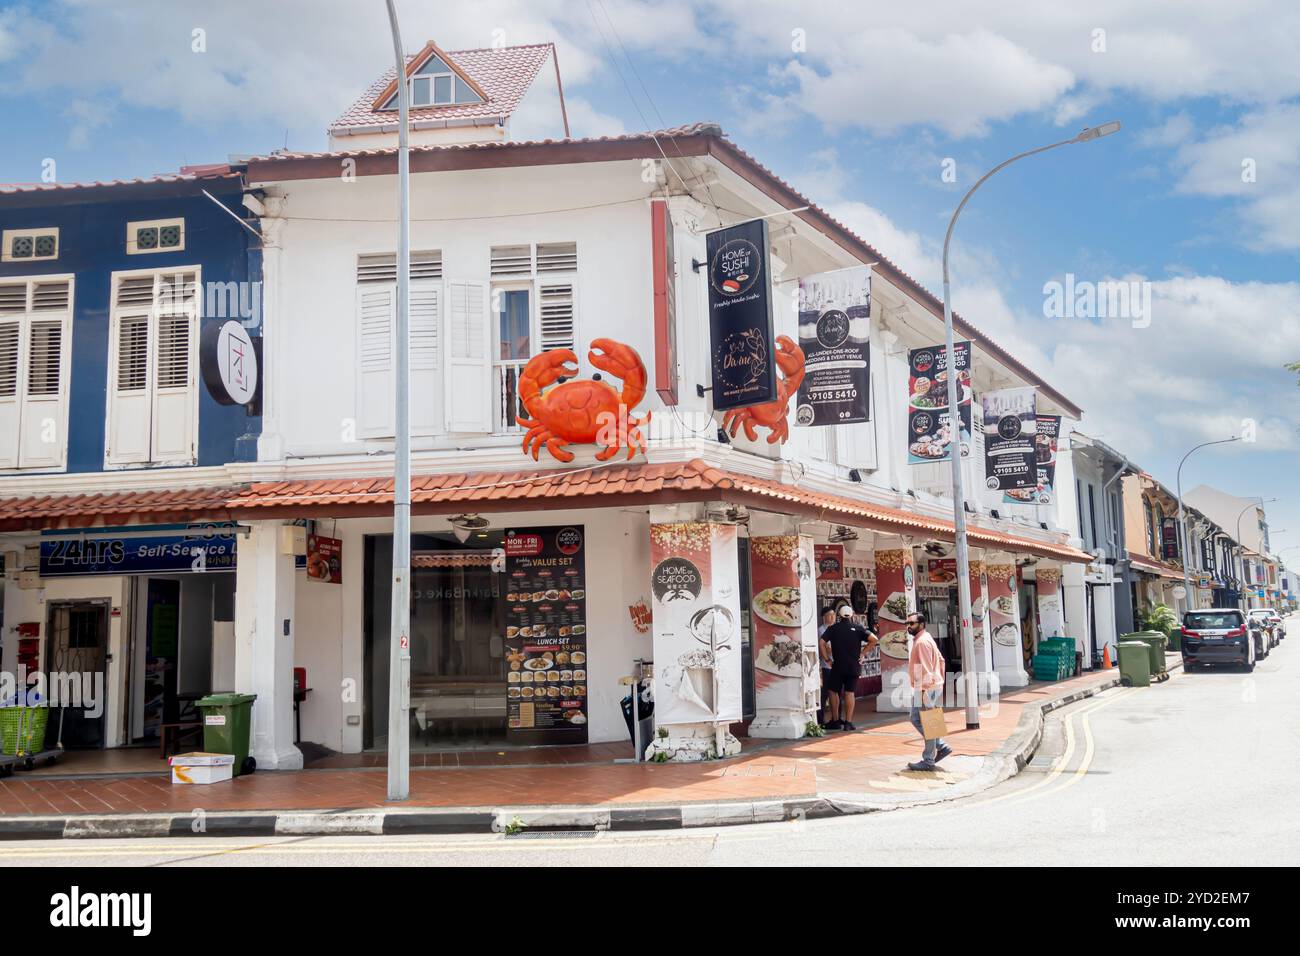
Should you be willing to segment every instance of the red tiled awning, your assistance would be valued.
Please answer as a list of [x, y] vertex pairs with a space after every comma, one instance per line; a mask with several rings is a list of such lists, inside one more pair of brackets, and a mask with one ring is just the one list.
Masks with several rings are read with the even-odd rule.
[[[412, 481], [413, 514], [452, 514], [465, 511], [484, 513], [717, 501], [843, 524], [888, 534], [909, 534], [950, 541], [954, 535], [952, 521], [713, 467], [698, 459], [686, 462], [621, 464], [549, 471], [478, 472], [415, 476]], [[182, 492], [150, 492], [0, 500], [0, 531], [187, 520], [239, 520], [279, 518], [384, 516], [393, 513], [393, 481], [390, 477], [253, 483], [239, 487]], [[1016, 535], [970, 524], [968, 536], [975, 547], [1002, 549], [1071, 562], [1088, 563], [1092, 556], [1059, 542]]]

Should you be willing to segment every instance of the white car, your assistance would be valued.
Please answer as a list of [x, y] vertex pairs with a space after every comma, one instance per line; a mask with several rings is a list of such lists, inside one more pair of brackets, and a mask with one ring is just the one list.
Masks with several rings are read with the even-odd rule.
[[1270, 608], [1257, 608], [1247, 611], [1247, 619], [1248, 627], [1262, 631], [1263, 637], [1262, 644], [1263, 650], [1259, 657], [1267, 657], [1270, 650], [1279, 642], [1273, 620], [1274, 615]]

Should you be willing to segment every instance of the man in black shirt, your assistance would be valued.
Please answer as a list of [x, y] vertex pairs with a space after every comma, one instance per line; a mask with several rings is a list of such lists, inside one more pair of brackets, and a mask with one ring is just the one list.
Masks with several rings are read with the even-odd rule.
[[852, 719], [855, 707], [856, 684], [867, 652], [878, 644], [878, 638], [852, 620], [852, 608], [846, 605], [840, 609], [840, 618], [823, 633], [824, 648], [830, 652], [830, 669], [828, 677], [828, 688], [832, 695], [833, 703], [837, 698], [840, 705], [838, 720], [832, 720], [827, 726], [832, 729], [855, 730]]

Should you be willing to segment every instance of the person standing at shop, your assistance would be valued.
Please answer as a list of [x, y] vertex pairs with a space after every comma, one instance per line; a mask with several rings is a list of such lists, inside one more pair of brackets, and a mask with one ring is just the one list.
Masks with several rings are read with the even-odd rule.
[[819, 723], [824, 727], [833, 719], [838, 707], [837, 696], [830, 691], [831, 649], [824, 639], [824, 634], [835, 621], [835, 612], [833, 607], [828, 605], [822, 611], [821, 622], [818, 628], [818, 637], [819, 659], [821, 667], [821, 709], [818, 715]]
[[910, 715], [911, 722], [924, 739], [924, 747], [921, 761], [907, 764], [909, 771], [934, 771], [938, 763], [952, 752], [942, 738], [926, 739], [922, 727], [921, 710], [941, 706], [945, 679], [945, 665], [936, 643], [926, 628], [926, 616], [921, 612], [913, 612], [907, 616], [906, 627], [912, 641], [908, 667], [910, 683], [913, 690], [913, 699]]
[[856, 729], [852, 722], [855, 706], [856, 686], [866, 654], [879, 643], [877, 637], [853, 620], [853, 610], [848, 604], [840, 608], [838, 620], [825, 631], [823, 640], [829, 647], [831, 658], [829, 686], [837, 703], [838, 717], [828, 724], [828, 728], [852, 731]]

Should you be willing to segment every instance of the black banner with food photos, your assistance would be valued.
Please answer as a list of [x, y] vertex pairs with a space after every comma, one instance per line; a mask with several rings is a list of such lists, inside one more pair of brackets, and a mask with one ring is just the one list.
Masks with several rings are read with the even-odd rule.
[[588, 739], [586, 605], [583, 526], [510, 529], [505, 534], [506, 605], [507, 721], [509, 740], [521, 744], [585, 743]]
[[948, 405], [947, 381], [948, 377], [946, 348], [943, 344], [909, 351], [908, 464], [921, 464], [949, 460], [952, 440], [959, 437], [961, 455], [966, 458], [970, 454], [972, 427], [971, 345], [969, 341], [954, 342], [958, 391], [960, 436], [953, 436]]
[[1027, 494], [1036, 495], [1038, 487], [1036, 391], [1034, 387], [1018, 387], [984, 392], [982, 398], [986, 483], [989, 490], [1000, 491], [1023, 489]]
[[706, 239], [711, 365], [712, 400], [715, 410], [730, 410], [774, 401], [777, 396], [774, 363], [774, 327], [771, 297], [771, 279], [768, 266], [768, 228], [766, 220], [756, 220], [708, 233]]
[[799, 343], [805, 355], [805, 376], [798, 389], [796, 423], [803, 427], [847, 424], [870, 421], [870, 355], [869, 342], [871, 307], [871, 268], [864, 266], [800, 278], [799, 286]]

